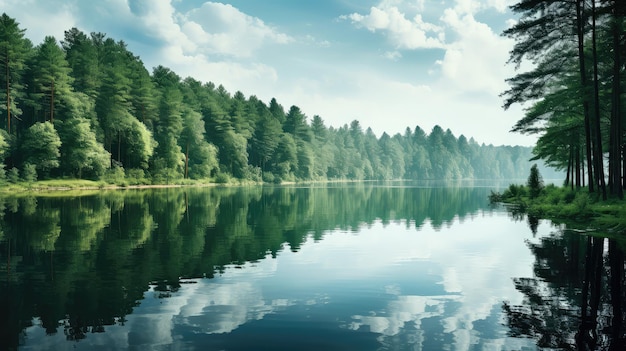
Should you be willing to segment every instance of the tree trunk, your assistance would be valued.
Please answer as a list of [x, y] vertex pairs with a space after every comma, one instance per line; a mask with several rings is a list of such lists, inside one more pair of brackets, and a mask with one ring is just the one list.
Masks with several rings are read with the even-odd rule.
[[117, 157], [117, 161], [121, 163], [121, 134], [119, 130], [118, 133], [118, 147], [117, 151], [118, 155]]
[[618, 21], [619, 15], [616, 1], [613, 8], [612, 31], [613, 61], [612, 104], [610, 130], [609, 157], [609, 185], [611, 195], [617, 196], [623, 199], [621, 159], [622, 133], [621, 110], [621, 103], [620, 70], [621, 66], [620, 43], [620, 25]]
[[569, 147], [570, 153], [568, 159], [567, 169], [566, 174], [566, 178], [564, 184], [566, 186], [571, 186], [572, 190], [574, 185], [573, 178], [573, 158], [574, 160], [573, 151], [573, 145]]
[[581, 187], [581, 166], [580, 149], [580, 145], [577, 144], [576, 149], [575, 159], [576, 169], [576, 187], [579, 188]]
[[54, 123], [54, 88], [55, 90], [54, 79], [51, 83], [51, 88], [50, 107], [50, 119], [51, 123]]
[[598, 72], [598, 65], [596, 32], [596, 11], [595, 0], [592, 0], [592, 46], [594, 87], [594, 129], [595, 134], [594, 153], [594, 167], [597, 184], [602, 192], [603, 201], [607, 199], [603, 160], [600, 114], [600, 110]]
[[[622, 159], [625, 160], [626, 160], [626, 145], [624, 144], [623, 143], [621, 147]], [[622, 165], [622, 175], [624, 175], [626, 176], [626, 162], [623, 162]], [[622, 179], [622, 188], [625, 189], [626, 189], [626, 179]], [[626, 177], [624, 177], [622, 178], [626, 178]]]
[[187, 179], [188, 177], [188, 169], [189, 151], [189, 141], [187, 141], [186, 145], [185, 162], [185, 174], [184, 178]]
[[591, 193], [595, 192], [593, 177], [593, 167], [591, 132], [591, 123], [589, 107], [588, 90], [588, 84], [586, 72], [586, 67], [584, 53], [584, 20], [583, 16], [584, 6], [584, 0], [576, 0], [577, 25], [578, 47], [579, 70], [581, 82], [581, 86], [583, 93], [583, 107], [584, 117], [585, 137], [585, 141], [587, 165], [587, 169], [589, 192]]
[[7, 44], [6, 59], [6, 96], [7, 118], [7, 131], [9, 135], [11, 132], [11, 121], [10, 100], [10, 78], [9, 59], [9, 55], [8, 46]]

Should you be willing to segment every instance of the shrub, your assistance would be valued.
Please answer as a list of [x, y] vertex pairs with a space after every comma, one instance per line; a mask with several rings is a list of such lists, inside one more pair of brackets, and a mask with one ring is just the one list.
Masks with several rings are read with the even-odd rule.
[[146, 178], [144, 170], [134, 168], [136, 169], [130, 169], [126, 171], [126, 177], [129, 183], [130, 184], [134, 185], [138, 185], [149, 184], [150, 183], [148, 179]]
[[7, 180], [11, 183], [15, 183], [19, 182], [20, 177], [19, 176], [19, 172], [17, 168], [15, 167], [14, 167], [10, 169], [7, 174]]
[[262, 178], [263, 182], [268, 183], [273, 183], [275, 179], [275, 175], [270, 172], [263, 172], [262, 174]]
[[230, 177], [228, 174], [221, 172], [220, 172], [216, 175], [215, 180], [215, 182], [219, 184], [225, 184], [229, 182], [230, 181]]
[[116, 184], [121, 185], [119, 184], [125, 183], [125, 177], [124, 168], [118, 165], [114, 165], [113, 167], [108, 170], [107, 171], [104, 175], [103, 180], [110, 184]]
[[28, 163], [25, 163], [23, 169], [22, 176], [23, 180], [29, 183], [35, 182], [37, 179], [37, 173], [36, 166], [32, 164]]
[[573, 202], [573, 203], [577, 209], [577, 210], [582, 212], [583, 211], [587, 208], [590, 203], [591, 205], [591, 199], [588, 193], [584, 192], [580, 192], [575, 195]]

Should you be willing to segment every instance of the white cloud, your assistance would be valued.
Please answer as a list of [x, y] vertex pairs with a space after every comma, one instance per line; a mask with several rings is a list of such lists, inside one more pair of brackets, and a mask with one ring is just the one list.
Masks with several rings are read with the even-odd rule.
[[390, 60], [395, 61], [399, 60], [402, 56], [402, 54], [398, 51], [388, 51], [383, 54], [383, 57]]
[[293, 41], [291, 37], [267, 25], [260, 19], [243, 13], [231, 5], [212, 2], [206, 2], [199, 8], [194, 9], [185, 14], [180, 16], [183, 32], [198, 45], [200, 51], [205, 53], [225, 55], [236, 57], [249, 57], [264, 44], [271, 43], [286, 44]]
[[53, 35], [58, 41], [64, 37], [64, 31], [76, 25], [77, 20], [71, 4], [61, 2], [51, 1], [42, 3], [35, 0], [0, 0], [0, 5], [1, 11], [16, 19], [22, 29], [26, 29], [26, 36], [36, 45], [40, 44], [46, 36]]
[[448, 45], [443, 59], [438, 62], [441, 66], [442, 78], [449, 84], [458, 89], [466, 91], [485, 92], [496, 96], [507, 88], [505, 78], [514, 75], [513, 68], [505, 65], [508, 58], [508, 52], [513, 43], [508, 39], [504, 38], [493, 32], [489, 26], [476, 20], [471, 14], [464, 14], [452, 9], [446, 9], [441, 19], [459, 38]]
[[487, 0], [483, 1], [469, 0], [456, 0], [455, 10], [464, 13], [475, 14], [481, 11], [489, 9], [493, 9], [500, 13], [504, 13], [508, 7], [517, 2], [518, 1], [512, 0]]
[[444, 45], [444, 36], [442, 28], [430, 23], [424, 21], [419, 13], [413, 19], [409, 19], [396, 6], [386, 6], [384, 7], [371, 7], [369, 14], [363, 15], [356, 13], [341, 16], [342, 19], [349, 19], [356, 25], [367, 29], [373, 32], [380, 31], [386, 34], [391, 44], [400, 49], [437, 48], [442, 48]]

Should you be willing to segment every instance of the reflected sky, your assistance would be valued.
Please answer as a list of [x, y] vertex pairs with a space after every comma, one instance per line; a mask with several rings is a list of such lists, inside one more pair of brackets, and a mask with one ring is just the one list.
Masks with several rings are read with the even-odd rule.
[[[256, 262], [228, 267], [214, 278], [185, 280], [179, 289], [165, 296], [152, 285], [144, 294], [144, 298], [122, 325], [106, 326], [106, 333], [95, 333], [80, 341], [67, 343], [63, 331], [47, 336], [37, 321], [25, 332], [24, 350], [93, 349], [177, 349], [182, 350], [323, 349], [500, 350], [536, 349], [532, 340], [507, 338], [501, 308], [502, 302], [521, 303], [522, 297], [511, 281], [511, 277], [531, 277], [534, 259], [524, 240], [535, 241], [525, 222], [513, 222], [503, 211], [483, 212], [437, 229], [427, 224], [416, 229], [400, 221], [384, 225], [379, 222], [356, 231], [327, 231], [321, 240], [308, 239], [297, 252], [292, 252], [286, 244], [274, 259], [269, 255]], [[539, 225], [537, 238], [554, 230], [545, 221]]]

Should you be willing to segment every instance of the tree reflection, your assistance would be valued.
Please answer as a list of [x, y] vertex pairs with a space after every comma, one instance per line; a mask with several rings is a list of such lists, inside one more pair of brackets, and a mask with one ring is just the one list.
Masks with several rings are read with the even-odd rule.
[[515, 288], [525, 296], [522, 305], [514, 305], [504, 302], [503, 306], [511, 336], [535, 338], [540, 348], [572, 350], [623, 350], [626, 346], [624, 342], [624, 317], [623, 310], [626, 299], [624, 293], [624, 256], [622, 248], [616, 240], [597, 236], [586, 236], [579, 233], [561, 228], [550, 235], [540, 239], [538, 243], [527, 243], [536, 258], [534, 268], [535, 278], [514, 278]]
[[323, 240], [325, 233], [337, 229], [351, 231], [380, 222], [384, 224], [400, 222], [418, 228], [428, 223], [436, 229], [466, 217], [490, 211], [486, 188], [406, 188], [358, 184], [350, 187], [319, 186], [313, 187], [269, 187], [136, 190], [103, 192], [97, 195], [54, 197], [13, 197], [0, 200], [0, 259], [3, 277], [0, 282], [0, 337], [10, 350], [19, 347], [23, 331], [37, 321], [49, 335], [62, 331], [68, 340], [78, 341], [93, 333], [104, 332], [107, 326], [124, 323], [150, 286], [164, 299], [181, 286], [181, 278], [211, 277], [231, 265], [264, 259], [268, 254], [274, 257], [287, 246], [296, 252], [308, 238]]

